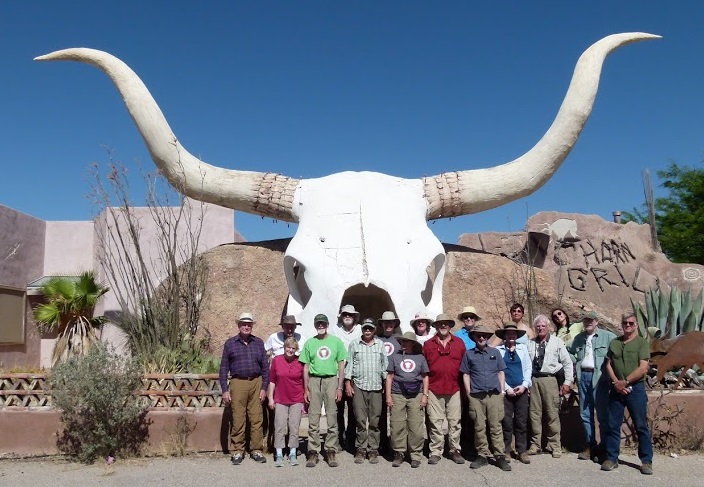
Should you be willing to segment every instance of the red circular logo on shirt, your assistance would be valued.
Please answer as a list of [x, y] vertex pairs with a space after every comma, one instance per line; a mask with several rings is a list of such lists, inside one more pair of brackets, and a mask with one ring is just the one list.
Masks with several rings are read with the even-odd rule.
[[384, 342], [384, 348], [386, 356], [390, 356], [394, 351], [394, 347], [393, 343], [389, 342]]
[[329, 347], [325, 346], [321, 346], [317, 351], [317, 355], [321, 360], [325, 360], [329, 359], [331, 355], [331, 351]]
[[407, 359], [406, 359], [401, 362], [400, 366], [403, 371], [407, 373], [410, 373], [414, 371], [416, 367], [416, 365], [415, 361]]

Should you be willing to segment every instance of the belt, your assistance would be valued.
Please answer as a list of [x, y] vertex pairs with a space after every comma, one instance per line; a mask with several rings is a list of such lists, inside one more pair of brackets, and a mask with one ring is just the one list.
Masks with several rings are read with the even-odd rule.
[[583, 373], [587, 372], [588, 373], [592, 373], [594, 372], [594, 368], [581, 368], [581, 372]]
[[543, 373], [539, 372], [537, 373], [533, 373], [533, 377], [543, 378], [544, 377], [555, 377], [555, 374], [547, 373]]
[[261, 375], [257, 375], [257, 376], [246, 377], [242, 376], [234, 376], [233, 379], [251, 381], [261, 377]]
[[316, 375], [310, 374], [311, 377], [320, 378], [325, 378], [338, 377], [335, 375]]

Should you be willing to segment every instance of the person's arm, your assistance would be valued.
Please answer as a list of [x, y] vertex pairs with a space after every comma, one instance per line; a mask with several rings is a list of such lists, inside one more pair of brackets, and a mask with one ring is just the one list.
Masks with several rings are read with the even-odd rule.
[[343, 360], [338, 363], [338, 375], [337, 373], [338, 382], [335, 397], [335, 401], [338, 402], [342, 400], [344, 381], [344, 371], [346, 362], [347, 361]]
[[388, 408], [393, 408], [393, 400], [391, 394], [392, 384], [395, 373], [393, 372], [388, 372], [387, 375], [385, 384], [386, 402]]
[[429, 394], [429, 379], [428, 374], [424, 374], [422, 381], [422, 395], [420, 401], [420, 408], [422, 409], [426, 407], [428, 402]]
[[500, 391], [505, 391], [505, 374], [503, 370], [498, 372], [498, 375], [500, 387]]
[[276, 409], [275, 408], [274, 396], [275, 384], [274, 382], [270, 382], [268, 388], [268, 407], [272, 410]]
[[570, 394], [571, 386], [574, 381], [574, 366], [572, 361], [570, 358], [564, 343], [560, 340], [558, 343], [558, 358], [564, 370], [565, 376], [565, 380], [561, 388], [561, 393], [566, 396]]
[[465, 391], [465, 393], [468, 397], [470, 394], [470, 389], [471, 391], [470, 384], [470, 378], [468, 373], [463, 373], [463, 380]]
[[228, 386], [228, 377], [230, 366], [229, 358], [229, 354], [227, 348], [227, 340], [224, 346], [223, 351], [219, 373], [219, 381], [221, 389], [222, 395], [222, 399], [225, 404], [229, 404], [231, 402], [231, 398]]
[[308, 363], [304, 363], [303, 369], [304, 389], [304, 399], [306, 403], [310, 403], [309, 384], [309, 367]]
[[526, 347], [523, 354], [522, 359], [522, 366], [523, 380], [521, 386], [523, 389], [520, 393], [526, 392], [530, 388], [532, 384], [532, 364]]
[[266, 398], [266, 394], [269, 383], [269, 360], [263, 345], [263, 342], [260, 341], [261, 345], [260, 361], [262, 373], [262, 384], [259, 396], [260, 402], [263, 402]]

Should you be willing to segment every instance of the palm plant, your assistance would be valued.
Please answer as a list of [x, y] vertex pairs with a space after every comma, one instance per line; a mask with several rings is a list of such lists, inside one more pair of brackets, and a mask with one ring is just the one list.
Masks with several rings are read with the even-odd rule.
[[47, 332], [58, 331], [58, 338], [52, 354], [52, 364], [55, 365], [69, 357], [83, 356], [98, 339], [95, 329], [103, 325], [107, 320], [104, 316], [93, 316], [94, 310], [99, 298], [110, 290], [96, 280], [93, 271], [86, 271], [76, 278], [68, 277], [52, 277], [41, 287], [46, 303], [37, 306], [34, 310], [34, 317], [41, 332]]

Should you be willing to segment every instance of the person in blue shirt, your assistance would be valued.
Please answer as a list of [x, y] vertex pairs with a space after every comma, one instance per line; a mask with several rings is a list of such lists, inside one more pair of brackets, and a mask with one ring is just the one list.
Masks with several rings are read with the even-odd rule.
[[464, 326], [454, 334], [463, 341], [467, 350], [473, 349], [476, 345], [471, 336], [472, 331], [476, 325], [481, 319], [476, 310], [473, 306], [465, 306], [458, 316], [458, 321]]

